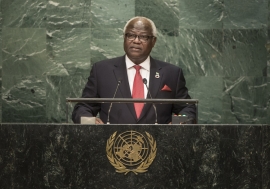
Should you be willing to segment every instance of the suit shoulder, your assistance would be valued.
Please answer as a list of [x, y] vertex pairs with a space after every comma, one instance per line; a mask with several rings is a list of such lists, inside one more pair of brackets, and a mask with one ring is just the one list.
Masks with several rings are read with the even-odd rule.
[[159, 63], [157, 64], [161, 66], [161, 67], [170, 69], [177, 70], [179, 69], [182, 70], [180, 67], [170, 63], [158, 60], [155, 59], [156, 63]]
[[125, 57], [123, 56], [119, 57], [117, 57], [110, 59], [102, 60], [93, 64], [96, 66], [99, 66], [104, 67], [102, 66], [107, 66], [116, 64], [126, 59], [123, 58]]

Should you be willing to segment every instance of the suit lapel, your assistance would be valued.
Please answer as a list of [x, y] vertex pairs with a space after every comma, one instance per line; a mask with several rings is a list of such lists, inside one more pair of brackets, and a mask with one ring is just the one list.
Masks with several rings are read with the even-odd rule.
[[[118, 63], [117, 61], [114, 66], [115, 66], [114, 72], [116, 80], [121, 80], [121, 84], [119, 86], [119, 91], [121, 92], [122, 96], [122, 98], [132, 98], [131, 95], [129, 83], [127, 75], [126, 65], [125, 60], [125, 56], [122, 56]], [[126, 103], [131, 113], [135, 119], [137, 119], [135, 111], [134, 106], [132, 103]]]
[[[156, 62], [152, 57], [150, 60], [151, 64], [150, 69], [149, 88], [149, 90], [152, 96], [152, 98], [155, 98], [157, 95], [158, 94], [162, 79], [163, 74], [162, 71], [162, 67], [157, 63]], [[150, 97], [151, 96], [147, 97], [150, 98]]]
[[[162, 79], [162, 68], [151, 56], [150, 58], [150, 69], [149, 86], [149, 91], [152, 96], [153, 100], [156, 97], [159, 91], [160, 86]], [[146, 103], [144, 107], [141, 114], [140, 118], [144, 116], [149, 110], [149, 108], [153, 108], [151, 103]], [[147, 98], [150, 99], [152, 98], [150, 96], [148, 92]]]

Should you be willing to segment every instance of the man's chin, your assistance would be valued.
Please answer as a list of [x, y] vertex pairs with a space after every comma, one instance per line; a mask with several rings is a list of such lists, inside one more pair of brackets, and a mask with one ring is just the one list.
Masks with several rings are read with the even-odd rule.
[[141, 53], [137, 52], [129, 52], [128, 54], [128, 58], [129, 57], [133, 59], [138, 59], [142, 58], [142, 57]]
[[138, 64], [142, 63], [147, 57], [145, 58], [140, 55], [135, 56], [134, 54], [130, 54], [126, 56], [128, 56], [128, 57], [133, 63]]

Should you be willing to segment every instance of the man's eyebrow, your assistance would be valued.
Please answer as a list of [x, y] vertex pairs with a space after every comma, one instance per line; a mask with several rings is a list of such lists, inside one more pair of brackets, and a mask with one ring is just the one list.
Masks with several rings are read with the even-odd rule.
[[[133, 32], [127, 32], [127, 33], [135, 35], [138, 35]], [[144, 35], [148, 36], [147, 31], [146, 33], [138, 34], [140, 35]]]

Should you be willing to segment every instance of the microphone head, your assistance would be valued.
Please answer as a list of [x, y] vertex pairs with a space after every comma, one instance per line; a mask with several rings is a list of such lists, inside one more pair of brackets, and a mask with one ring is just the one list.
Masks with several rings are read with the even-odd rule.
[[143, 83], [146, 84], [147, 84], [147, 79], [145, 78], [143, 78]]

